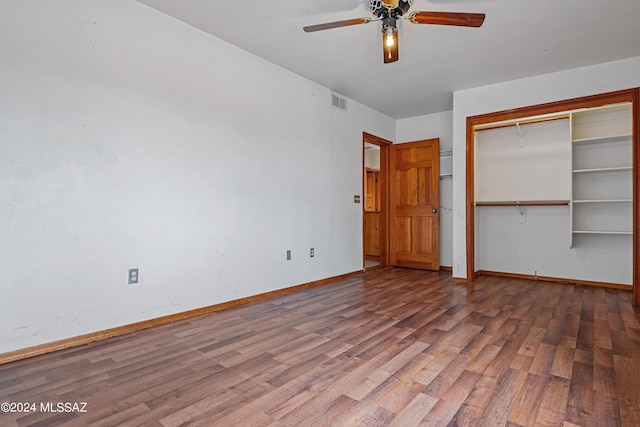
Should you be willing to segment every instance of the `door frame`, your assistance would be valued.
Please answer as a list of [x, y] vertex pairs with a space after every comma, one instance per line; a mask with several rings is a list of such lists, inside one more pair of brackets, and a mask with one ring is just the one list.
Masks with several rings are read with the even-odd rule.
[[380, 265], [384, 266], [389, 265], [389, 233], [388, 188], [389, 178], [388, 180], [389, 160], [389, 148], [393, 143], [390, 141], [365, 132], [363, 132], [362, 141], [362, 165], [361, 169], [362, 185], [362, 240], [362, 259], [363, 271], [365, 260], [364, 235], [364, 215], [365, 181], [365, 144], [368, 143], [380, 147], [380, 171], [379, 175], [380, 195], [380, 213], [379, 236]]
[[475, 260], [475, 223], [474, 188], [475, 142], [474, 129], [476, 125], [516, 119], [577, 109], [594, 107], [622, 102], [632, 102], [633, 134], [632, 140], [633, 154], [633, 271], [632, 279], [633, 299], [634, 305], [640, 305], [640, 173], [640, 88], [623, 90], [549, 103], [469, 117], [466, 120], [466, 246], [467, 282], [472, 282], [476, 279]]

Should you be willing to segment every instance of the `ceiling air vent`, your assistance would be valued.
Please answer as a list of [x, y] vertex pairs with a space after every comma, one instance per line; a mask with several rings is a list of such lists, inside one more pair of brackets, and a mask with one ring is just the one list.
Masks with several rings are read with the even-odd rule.
[[331, 99], [332, 107], [345, 111], [346, 111], [346, 99], [339, 96], [335, 94], [331, 94]]

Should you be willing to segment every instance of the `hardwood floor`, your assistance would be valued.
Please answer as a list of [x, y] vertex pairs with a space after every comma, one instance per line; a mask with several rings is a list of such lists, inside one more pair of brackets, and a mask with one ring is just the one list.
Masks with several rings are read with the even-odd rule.
[[[29, 413], [0, 413], [0, 425], [129, 426], [384, 426], [638, 426], [640, 422], [640, 312], [631, 306], [631, 293], [627, 291], [481, 276], [473, 286], [452, 284], [450, 274], [382, 267], [354, 277], [112, 339], [0, 366], [0, 402], [36, 403], [36, 411]], [[86, 412], [52, 412], [57, 403], [79, 403], [86, 402]]]
[[369, 256], [365, 256], [364, 265], [364, 269], [365, 271], [373, 269], [381, 266], [380, 259], [380, 257]]

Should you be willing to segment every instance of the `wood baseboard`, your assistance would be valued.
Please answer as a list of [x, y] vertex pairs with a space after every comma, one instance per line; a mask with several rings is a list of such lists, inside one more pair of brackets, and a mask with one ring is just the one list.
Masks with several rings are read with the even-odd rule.
[[353, 272], [282, 289], [243, 298], [161, 317], [78, 336], [0, 354], [0, 365], [69, 348], [75, 347], [153, 327], [162, 325], [211, 313], [220, 310], [264, 299], [281, 294], [321, 285], [342, 279], [362, 274], [362, 269]]
[[628, 290], [632, 290], [632, 286], [620, 284], [604, 282], [589, 281], [576, 279], [571, 279], [542, 276], [530, 275], [513, 273], [499, 272], [493, 271], [481, 270], [476, 272], [477, 275], [483, 275], [528, 280], [554, 282], [559, 282], [574, 285], [582, 285], [607, 288]]
[[452, 267], [450, 266], [441, 266], [440, 265], [439, 270], [443, 272], [447, 272], [452, 273]]

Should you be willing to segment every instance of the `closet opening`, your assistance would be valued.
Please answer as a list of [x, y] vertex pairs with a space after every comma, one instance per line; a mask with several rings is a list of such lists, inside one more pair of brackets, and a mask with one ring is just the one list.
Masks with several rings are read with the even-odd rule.
[[638, 192], [640, 188], [638, 174], [640, 89], [621, 91], [471, 117], [467, 118], [467, 280], [472, 282], [477, 274], [488, 274], [632, 289], [634, 304], [640, 305], [639, 238]]

